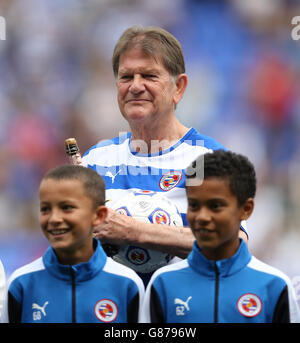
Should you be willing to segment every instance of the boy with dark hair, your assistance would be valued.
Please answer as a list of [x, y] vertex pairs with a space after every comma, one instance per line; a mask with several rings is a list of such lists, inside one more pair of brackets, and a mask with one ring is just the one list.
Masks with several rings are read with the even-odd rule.
[[[249, 218], [254, 208], [254, 198], [256, 190], [256, 179], [254, 167], [245, 156], [223, 150], [218, 150], [201, 156], [192, 163], [186, 171], [186, 190], [188, 203], [187, 220], [196, 239], [192, 250], [187, 259], [173, 265], [163, 267], [154, 274], [147, 288], [143, 309], [145, 313], [143, 321], [172, 323], [177, 322], [215, 322], [265, 323], [270, 322], [300, 322], [299, 310], [295, 298], [294, 290], [288, 277], [278, 270], [258, 260], [249, 253], [247, 246], [238, 236], [241, 221]], [[203, 180], [198, 177], [204, 175]], [[192, 186], [191, 180], [195, 181]]]
[[142, 281], [132, 270], [118, 263], [107, 257], [100, 244], [93, 236], [93, 230], [107, 217], [107, 209], [105, 205], [105, 187], [102, 178], [93, 170], [82, 166], [67, 165], [56, 168], [48, 172], [41, 181], [39, 192], [40, 204], [40, 225], [45, 236], [49, 241], [51, 246], [42, 257], [15, 271], [10, 278], [8, 285], [7, 303], [5, 307], [4, 320], [13, 323], [54, 323], [84, 323], [101, 322], [106, 323], [137, 322], [139, 314], [139, 305], [143, 298], [144, 288]]

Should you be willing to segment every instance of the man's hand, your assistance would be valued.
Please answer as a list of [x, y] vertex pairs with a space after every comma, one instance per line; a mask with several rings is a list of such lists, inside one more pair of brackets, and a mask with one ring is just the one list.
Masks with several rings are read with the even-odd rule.
[[[158, 224], [145, 223], [137, 220], [129, 216], [123, 215], [109, 208], [107, 217], [102, 224], [95, 229], [94, 234], [101, 242], [119, 246], [120, 245], [136, 245], [148, 249], [161, 251], [185, 259], [190, 252], [195, 239], [190, 228], [173, 226]], [[240, 229], [240, 237], [244, 239], [247, 243], [247, 235]]]
[[195, 238], [189, 228], [180, 227], [158, 224], [146, 223], [139, 221], [132, 217], [120, 214], [109, 208], [108, 215], [104, 222], [94, 230], [94, 234], [103, 244], [122, 245], [136, 245], [148, 249], [161, 251], [178, 257], [185, 258], [189, 253], [191, 251], [193, 242]]
[[94, 233], [95, 237], [99, 239], [103, 243], [107, 243], [119, 245], [130, 244], [137, 244], [139, 241], [139, 232], [140, 234], [139, 226], [140, 222], [133, 218], [125, 215], [120, 214], [113, 210], [108, 207], [108, 213], [107, 217], [102, 224], [95, 228]]

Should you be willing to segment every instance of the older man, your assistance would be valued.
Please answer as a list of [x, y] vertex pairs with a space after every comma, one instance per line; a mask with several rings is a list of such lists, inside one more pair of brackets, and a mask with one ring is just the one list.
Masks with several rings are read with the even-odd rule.
[[[185, 258], [191, 250], [194, 239], [190, 229], [186, 225], [186, 212], [187, 208], [185, 192], [185, 179], [184, 170], [196, 157], [209, 151], [225, 148], [213, 139], [203, 135], [193, 128], [187, 128], [176, 118], [175, 113], [176, 106], [182, 98], [187, 86], [188, 78], [185, 72], [185, 62], [180, 44], [176, 38], [164, 29], [156, 27], [131, 27], [124, 32], [115, 46], [112, 60], [118, 93], [118, 102], [121, 113], [128, 123], [131, 131], [127, 133], [95, 145], [84, 154], [83, 161], [86, 166], [94, 169], [103, 176], [106, 184], [107, 191], [106, 195], [113, 203], [128, 193], [137, 189], [151, 190], [161, 192], [177, 205], [183, 219], [184, 227], [173, 227], [156, 224], [142, 223], [130, 217], [123, 216], [111, 210], [106, 222], [98, 228], [96, 235], [102, 242], [119, 245], [124, 244], [138, 246], [144, 249], [150, 249], [162, 251], [178, 257]], [[247, 236], [241, 229], [241, 235]]]

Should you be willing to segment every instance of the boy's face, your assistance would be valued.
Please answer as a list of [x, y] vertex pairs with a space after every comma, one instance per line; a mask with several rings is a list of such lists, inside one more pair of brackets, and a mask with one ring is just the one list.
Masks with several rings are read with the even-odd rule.
[[72, 264], [86, 261], [92, 256], [93, 252], [92, 242], [93, 232], [93, 228], [101, 223], [105, 218], [107, 211], [106, 207], [102, 206], [95, 208], [92, 199], [85, 194], [84, 188], [82, 182], [78, 180], [64, 180], [44, 179], [41, 183], [39, 191], [40, 205], [40, 224], [43, 232], [57, 254], [60, 261], [62, 263], [61, 259], [71, 258], [76, 256], [80, 259]]
[[186, 189], [188, 201], [187, 219], [195, 237], [198, 245], [202, 250], [203, 254], [209, 259], [216, 260], [228, 258], [236, 252], [239, 246], [239, 241], [238, 236], [240, 228], [240, 222], [247, 219], [251, 215], [254, 204], [253, 199], [249, 198], [244, 205], [239, 206], [237, 197], [232, 194], [227, 180], [216, 178], [208, 178], [199, 186], [187, 186]]

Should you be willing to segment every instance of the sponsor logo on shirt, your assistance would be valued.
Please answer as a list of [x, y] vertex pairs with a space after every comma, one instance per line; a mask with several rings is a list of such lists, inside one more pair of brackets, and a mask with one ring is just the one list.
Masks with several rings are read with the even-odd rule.
[[45, 318], [46, 316], [46, 307], [49, 303], [47, 300], [41, 307], [39, 304], [35, 303], [32, 304], [32, 309], [36, 311], [33, 311], [33, 319], [34, 321], [42, 319], [42, 314]]
[[177, 305], [176, 308], [176, 315], [179, 316], [184, 316], [186, 313], [186, 311], [190, 311], [189, 303], [192, 298], [192, 296], [189, 296], [185, 301], [179, 298], [175, 298], [174, 300], [174, 304]]

